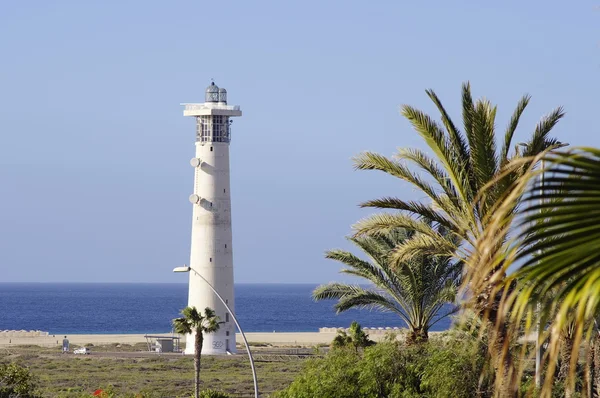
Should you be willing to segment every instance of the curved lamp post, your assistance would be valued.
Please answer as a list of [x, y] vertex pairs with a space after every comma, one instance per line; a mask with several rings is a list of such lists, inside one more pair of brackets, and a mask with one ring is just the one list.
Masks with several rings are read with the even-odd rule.
[[189, 266], [183, 265], [185, 266], [173, 268], [173, 272], [188, 272], [192, 271], [206, 283], [219, 299], [229, 312], [232, 318], [240, 332], [242, 336], [249, 358], [253, 376], [255, 398], [259, 398], [257, 378], [253, 359], [246, 337], [234, 313], [225, 301], [211, 284], [201, 275], [195, 270]]

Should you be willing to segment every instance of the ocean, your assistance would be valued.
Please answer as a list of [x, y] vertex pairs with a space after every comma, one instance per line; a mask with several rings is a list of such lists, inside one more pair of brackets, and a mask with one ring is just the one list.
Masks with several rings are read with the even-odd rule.
[[[171, 331], [171, 320], [178, 317], [180, 310], [186, 306], [188, 284], [174, 284], [26, 283], [0, 283], [0, 330], [38, 330], [47, 331], [51, 334], [126, 334], [165, 333]], [[364, 327], [406, 327], [401, 319], [394, 314], [355, 308], [337, 316], [333, 307], [335, 301], [314, 302], [311, 298], [311, 292], [318, 285], [310, 284], [235, 284], [236, 305], [235, 312], [244, 332], [317, 332], [320, 327], [348, 327], [354, 319]], [[449, 328], [451, 320], [446, 317], [435, 325], [431, 330], [445, 330]]]

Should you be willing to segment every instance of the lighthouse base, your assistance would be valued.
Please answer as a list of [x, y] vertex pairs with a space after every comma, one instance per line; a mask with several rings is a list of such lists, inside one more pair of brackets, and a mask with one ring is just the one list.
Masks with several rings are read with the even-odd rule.
[[[235, 345], [235, 336], [216, 336], [212, 335], [205, 335], [201, 355], [231, 355], [237, 353]], [[194, 334], [186, 335], [186, 347], [184, 351], [185, 355], [195, 355]]]

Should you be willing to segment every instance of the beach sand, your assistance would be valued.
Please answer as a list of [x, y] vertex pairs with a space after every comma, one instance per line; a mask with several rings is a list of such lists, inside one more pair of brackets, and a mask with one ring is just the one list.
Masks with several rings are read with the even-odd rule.
[[[267, 332], [263, 333], [246, 333], [246, 337], [249, 343], [266, 343], [275, 346], [313, 346], [319, 344], [327, 344], [331, 342], [336, 334], [331, 332]], [[98, 345], [105, 345], [117, 343], [122, 344], [127, 344], [146, 343], [146, 339], [144, 334], [72, 334], [66, 336], [69, 340], [70, 344], [79, 345], [91, 344]], [[50, 335], [48, 336], [22, 337], [0, 337], [0, 347], [4, 347], [18, 345], [35, 345], [47, 347], [62, 345], [62, 340], [65, 335]], [[243, 344], [242, 334], [236, 333], [236, 343]], [[162, 334], [152, 334], [152, 336], [163, 336], [167, 337], [172, 336], [169, 332]], [[376, 341], [383, 337], [383, 335], [372, 335], [371, 338]]]

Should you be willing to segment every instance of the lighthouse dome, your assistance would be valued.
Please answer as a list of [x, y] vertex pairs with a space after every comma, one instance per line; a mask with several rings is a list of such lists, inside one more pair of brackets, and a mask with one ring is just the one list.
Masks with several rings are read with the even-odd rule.
[[212, 82], [206, 89], [205, 94], [205, 102], [219, 102], [219, 87], [214, 84], [216, 83]]
[[225, 103], [226, 105], [227, 101], [227, 92], [225, 88], [219, 88], [218, 92], [219, 96], [218, 102]]

